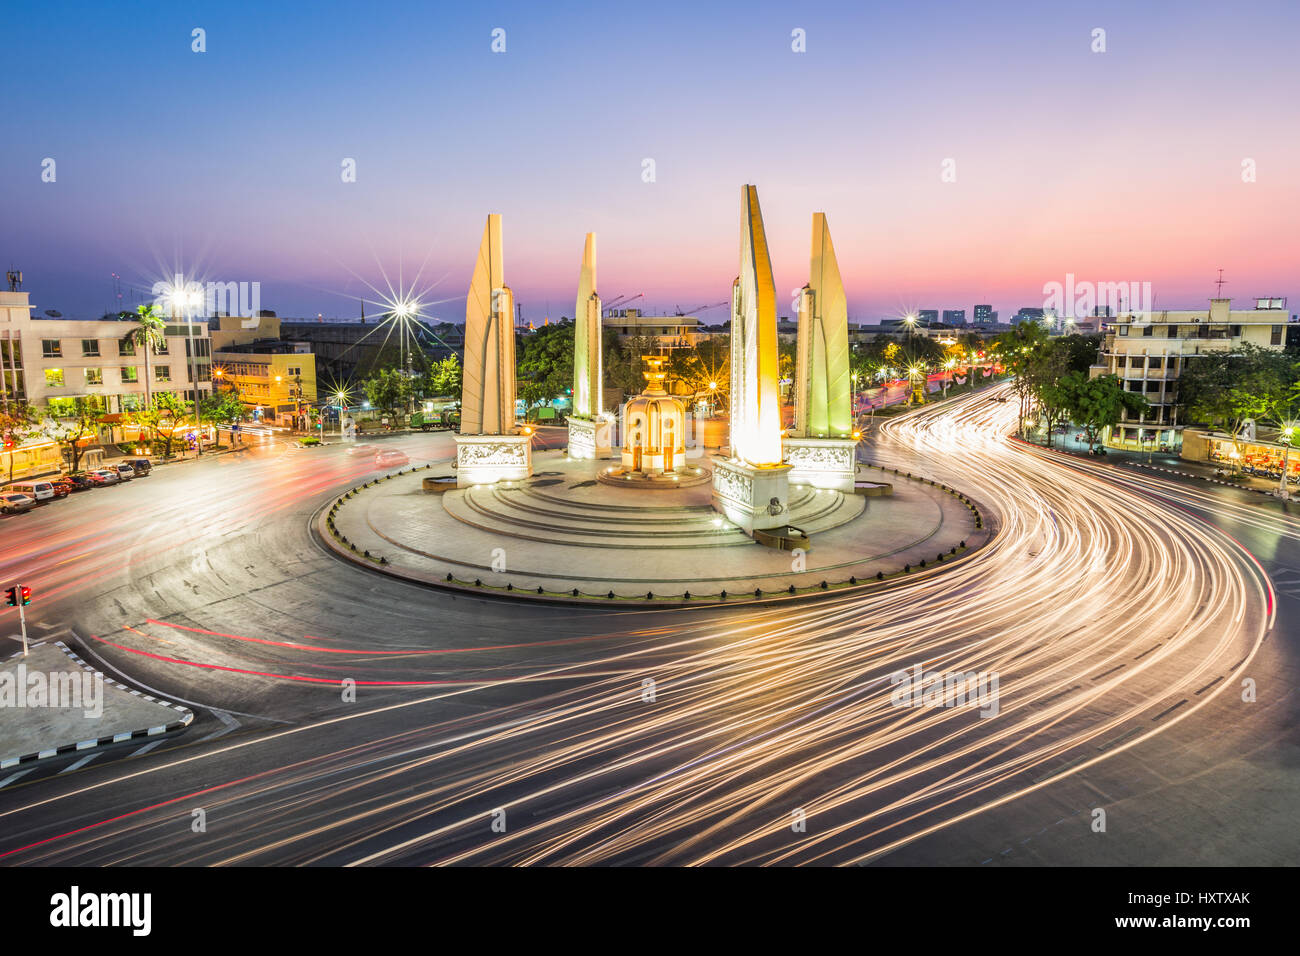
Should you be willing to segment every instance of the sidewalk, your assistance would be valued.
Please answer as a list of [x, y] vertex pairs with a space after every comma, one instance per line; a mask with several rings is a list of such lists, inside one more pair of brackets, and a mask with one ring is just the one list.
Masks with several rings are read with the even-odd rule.
[[168, 703], [127, 687], [95, 671], [61, 642], [34, 644], [25, 658], [20, 652], [0, 664], [0, 769], [135, 738], [157, 736], [189, 726], [194, 716], [188, 708]]
[[[1228, 470], [1214, 463], [1187, 460], [1174, 453], [1157, 451], [1141, 452], [1105, 447], [1106, 456], [1090, 456], [1087, 442], [1076, 439], [1080, 429], [1072, 426], [1066, 434], [1055, 434], [1051, 449], [1085, 457], [1094, 462], [1151, 470], [1204, 480], [1211, 483], [1272, 494], [1278, 487], [1277, 480], [1243, 475], [1237, 480], [1227, 480]], [[1026, 441], [1042, 446], [1042, 433], [1035, 433], [1035, 437], [1027, 437]]]

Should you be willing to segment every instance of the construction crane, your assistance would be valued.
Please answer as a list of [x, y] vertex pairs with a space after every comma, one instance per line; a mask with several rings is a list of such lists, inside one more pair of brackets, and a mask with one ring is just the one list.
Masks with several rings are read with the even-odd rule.
[[644, 297], [644, 293], [638, 293], [633, 296], [621, 296], [617, 297], [605, 306], [607, 314], [612, 313], [614, 307], [626, 308], [630, 303], [638, 300]]
[[679, 316], [693, 315], [697, 313], [720, 307], [726, 305], [731, 305], [730, 300], [721, 302], [698, 306], [689, 310], [685, 311], [678, 307], [675, 314]]

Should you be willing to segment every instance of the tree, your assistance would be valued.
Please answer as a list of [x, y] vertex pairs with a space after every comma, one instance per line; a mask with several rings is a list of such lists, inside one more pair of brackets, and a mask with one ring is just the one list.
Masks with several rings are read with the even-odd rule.
[[1048, 331], [1039, 322], [1024, 322], [1016, 325], [1010, 330], [996, 337], [995, 346], [999, 358], [1004, 368], [1015, 377], [1012, 386], [1019, 399], [1020, 411], [1017, 424], [1017, 434], [1023, 437], [1023, 424], [1028, 414], [1035, 383], [1034, 371], [1039, 352], [1048, 339]]
[[607, 355], [605, 366], [606, 376], [612, 385], [620, 389], [627, 395], [634, 395], [640, 393], [644, 387], [643, 367], [642, 356], [655, 352], [655, 341], [648, 337], [636, 335], [628, 337], [623, 343], [612, 346]]
[[175, 392], [161, 392], [147, 405], [129, 413], [129, 419], [137, 428], [141, 436], [147, 437], [152, 444], [161, 444], [164, 459], [171, 457], [171, 451], [176, 429], [185, 423], [185, 405]]
[[433, 363], [423, 382], [424, 388], [423, 395], [427, 397], [446, 396], [459, 396], [462, 390], [463, 372], [458, 357], [453, 354], [445, 358]]
[[400, 410], [407, 407], [413, 392], [412, 380], [401, 371], [393, 368], [385, 368], [363, 382], [363, 389], [372, 406], [395, 417]]
[[45, 422], [43, 432], [47, 437], [64, 447], [65, 454], [70, 464], [70, 471], [76, 472], [79, 468], [80, 462], [85, 449], [82, 443], [98, 434], [98, 426], [103, 417], [102, 407], [97, 400], [82, 397], [74, 399], [74, 415], [62, 420], [50, 419]]
[[1073, 371], [1061, 378], [1060, 387], [1064, 389], [1065, 409], [1071, 421], [1084, 428], [1088, 440], [1090, 453], [1094, 452], [1096, 443], [1103, 430], [1117, 424], [1125, 413], [1139, 414], [1148, 409], [1148, 403], [1143, 395], [1125, 390], [1117, 375], [1105, 375], [1090, 379], [1085, 372]]
[[570, 391], [573, 383], [574, 324], [566, 319], [560, 322], [543, 326], [520, 336], [517, 349], [517, 371], [518, 393], [528, 408], [554, 400]]
[[8, 459], [7, 482], [12, 482], [16, 452], [19, 446], [27, 439], [41, 433], [38, 417], [27, 402], [10, 398], [4, 411], [0, 412], [0, 438], [3, 442], [3, 449]]
[[1280, 426], [1289, 420], [1298, 376], [1295, 358], [1287, 353], [1248, 344], [1233, 352], [1221, 352], [1198, 356], [1185, 367], [1179, 380], [1179, 396], [1189, 420], [1223, 430], [1229, 434], [1239, 455], [1243, 445], [1243, 437], [1249, 422], [1262, 419], [1272, 420]]
[[214, 423], [230, 425], [243, 420], [248, 412], [234, 388], [226, 390], [217, 390], [210, 394], [202, 397], [201, 408], [203, 418]]
[[154, 312], [154, 308], [151, 304], [137, 306], [136, 326], [122, 336], [121, 342], [143, 349], [145, 361], [145, 402], [147, 406], [152, 403], [151, 383], [151, 353], [165, 345], [165, 320]]

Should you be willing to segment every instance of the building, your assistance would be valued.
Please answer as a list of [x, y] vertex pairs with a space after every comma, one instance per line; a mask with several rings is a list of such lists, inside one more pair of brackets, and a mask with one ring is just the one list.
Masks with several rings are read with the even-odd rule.
[[958, 326], [966, 324], [966, 309], [950, 309], [942, 311], [942, 323], [949, 326]]
[[[53, 418], [71, 415], [77, 398], [89, 398], [107, 414], [120, 414], [143, 406], [146, 392], [144, 351], [121, 340], [135, 325], [130, 319], [88, 320], [32, 317], [27, 292], [0, 292], [0, 363], [4, 365], [3, 398], [24, 400]], [[211, 344], [206, 323], [169, 323], [164, 330], [165, 342], [149, 359], [149, 386], [151, 392], [175, 392], [186, 404], [194, 399], [191, 362], [201, 395], [211, 389]]]
[[973, 321], [977, 324], [986, 324], [995, 322], [997, 315], [991, 304], [976, 304], [973, 308]]
[[1015, 325], [1024, 322], [1043, 322], [1045, 315], [1045, 309], [1041, 307], [1021, 307], [1012, 319], [1012, 324]]
[[214, 353], [214, 379], [219, 388], [233, 388], [241, 401], [249, 410], [255, 420], [286, 423], [296, 415], [304, 414], [317, 402], [317, 385], [314, 356], [299, 343], [255, 343]]
[[662, 351], [692, 346], [716, 333], [704, 331], [697, 317], [683, 315], [661, 316], [645, 315], [637, 308], [609, 310], [603, 318], [603, 329], [606, 334], [615, 336], [620, 343], [630, 338], [639, 337], [652, 339], [654, 347]]
[[[1246, 344], [1279, 350], [1284, 349], [1288, 318], [1284, 299], [1280, 307], [1262, 307], [1234, 311], [1229, 298], [1213, 298], [1208, 310], [1168, 311], [1120, 314], [1106, 322], [1098, 365], [1092, 367], [1093, 378], [1105, 374], [1117, 375], [1129, 391], [1143, 393], [1151, 408], [1135, 418], [1125, 418], [1106, 436], [1106, 442], [1114, 447], [1140, 449], [1154, 445], [1181, 447], [1183, 422], [1180, 416], [1177, 385], [1182, 371], [1200, 355], [1235, 350]], [[1265, 306], [1279, 300], [1260, 300]]]
[[939, 311], [936, 309], [923, 309], [917, 311], [916, 316], [919, 324], [924, 325], [936, 324], [939, 320]]

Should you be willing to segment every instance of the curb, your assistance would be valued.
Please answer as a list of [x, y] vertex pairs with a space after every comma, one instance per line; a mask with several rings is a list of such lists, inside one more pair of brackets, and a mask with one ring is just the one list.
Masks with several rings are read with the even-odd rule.
[[1240, 490], [1249, 491], [1268, 496], [1273, 497], [1273, 492], [1219, 479], [1179, 470], [1136, 462], [1125, 461], [1120, 463], [1130, 467], [1163, 472], [1184, 477], [1192, 478]]
[[[133, 731], [107, 735], [15, 757], [0, 759], [0, 771], [24, 763], [28, 763], [72, 752], [78, 752], [138, 738], [155, 737], [186, 727], [192, 722], [194, 715], [189, 708], [159, 699], [127, 686], [103, 674], [104, 682], [147, 701], [170, 707], [182, 715], [177, 719], [166, 724]], [[95, 673], [102, 673], [95, 670], [62, 641], [55, 641], [54, 644], [83, 669]]]

